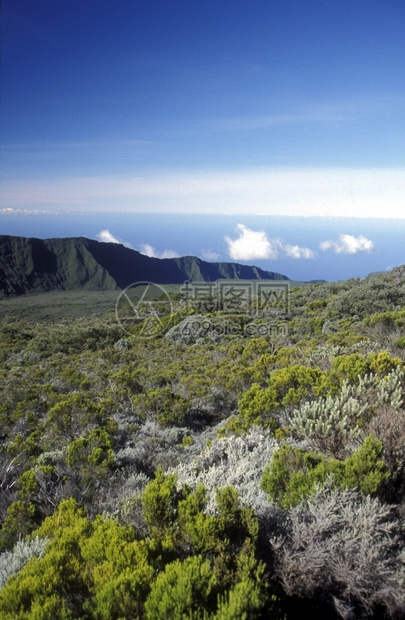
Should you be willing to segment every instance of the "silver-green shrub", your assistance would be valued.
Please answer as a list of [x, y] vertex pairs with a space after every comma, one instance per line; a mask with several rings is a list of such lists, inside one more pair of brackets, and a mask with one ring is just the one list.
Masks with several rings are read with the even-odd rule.
[[321, 367], [330, 367], [332, 361], [335, 357], [344, 353], [344, 348], [338, 345], [327, 344], [323, 346], [319, 346], [315, 349], [309, 354], [309, 361], [311, 365], [315, 365]]
[[258, 517], [269, 511], [270, 506], [265, 494], [260, 488], [260, 481], [265, 468], [271, 460], [274, 452], [279, 446], [276, 440], [260, 427], [252, 427], [249, 433], [239, 436], [231, 436], [217, 439], [196, 458], [193, 463], [186, 464], [181, 463], [170, 472], [177, 474], [179, 487], [187, 484], [193, 488], [198, 484], [203, 484], [207, 491], [208, 500], [207, 507], [208, 512], [215, 512], [215, 489], [232, 485], [238, 492], [241, 502], [252, 507]]
[[296, 436], [305, 440], [310, 448], [338, 457], [343, 457], [367, 434], [371, 420], [378, 417], [386, 406], [395, 411], [399, 411], [403, 405], [405, 394], [405, 373], [401, 368], [397, 367], [382, 379], [371, 373], [359, 377], [357, 386], [344, 383], [338, 396], [323, 398], [310, 402], [306, 402], [299, 408], [294, 410], [288, 420], [289, 425]]
[[360, 432], [359, 423], [367, 411], [367, 404], [362, 404], [356, 396], [354, 387], [345, 382], [338, 397], [323, 398], [310, 402], [306, 402], [298, 409], [294, 410], [289, 420], [289, 424], [294, 433], [298, 436], [305, 439], [310, 447], [316, 450], [331, 454], [336, 457], [341, 456], [348, 443], [360, 438]]
[[365, 496], [353, 490], [334, 490], [326, 486], [291, 510], [288, 525], [284, 534], [269, 540], [276, 559], [276, 572], [287, 595], [322, 601], [342, 618], [348, 619], [372, 617], [376, 608], [385, 608], [389, 617], [394, 618], [404, 617], [405, 607], [404, 555], [400, 524], [393, 514], [392, 507], [381, 503], [378, 499]]
[[394, 409], [399, 410], [403, 404], [404, 395], [405, 373], [400, 367], [397, 367], [379, 382], [378, 387], [378, 401], [380, 405], [389, 404]]
[[18, 574], [27, 562], [33, 558], [40, 558], [45, 552], [48, 543], [48, 539], [42, 539], [38, 537], [31, 540], [24, 540], [18, 541], [12, 551], [5, 551], [0, 554], [0, 588], [3, 588], [9, 578], [13, 575]]

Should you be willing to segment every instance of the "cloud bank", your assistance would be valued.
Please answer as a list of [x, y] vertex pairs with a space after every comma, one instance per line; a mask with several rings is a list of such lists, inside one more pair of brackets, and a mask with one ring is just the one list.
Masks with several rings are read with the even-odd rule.
[[238, 170], [173, 171], [169, 172], [153, 170], [131, 175], [73, 177], [3, 180], [2, 185], [2, 202], [15, 209], [55, 209], [65, 212], [123, 212], [229, 214], [242, 216], [248, 212], [252, 215], [326, 216], [337, 217], [392, 218], [404, 219], [405, 168], [292, 168], [275, 167]]
[[315, 257], [315, 253], [311, 249], [298, 246], [285, 244], [281, 239], [269, 239], [267, 235], [264, 231], [254, 231], [242, 224], [237, 224], [236, 231], [240, 233], [238, 238], [232, 239], [228, 236], [224, 237], [228, 250], [229, 257], [233, 260], [273, 260], [283, 256], [295, 258], [311, 259]]
[[374, 242], [363, 235], [355, 236], [347, 234], [340, 234], [338, 241], [331, 240], [327, 240], [320, 243], [320, 249], [324, 251], [331, 250], [338, 254], [356, 254], [362, 252], [371, 252], [375, 247]]

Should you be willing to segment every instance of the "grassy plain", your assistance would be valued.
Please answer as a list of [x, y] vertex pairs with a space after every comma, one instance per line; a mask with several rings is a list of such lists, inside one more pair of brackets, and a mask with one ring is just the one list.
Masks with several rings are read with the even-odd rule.
[[[10, 317], [14, 320], [18, 319], [26, 321], [39, 321], [56, 320], [66, 318], [76, 318], [94, 315], [99, 315], [115, 311], [116, 303], [121, 291], [105, 291], [71, 290], [8, 297], [0, 299], [0, 318]], [[179, 294], [183, 285], [175, 284], [166, 284], [161, 287], [169, 294]], [[306, 283], [292, 281], [288, 283], [291, 289], [306, 286]], [[152, 294], [156, 294], [155, 288]]]

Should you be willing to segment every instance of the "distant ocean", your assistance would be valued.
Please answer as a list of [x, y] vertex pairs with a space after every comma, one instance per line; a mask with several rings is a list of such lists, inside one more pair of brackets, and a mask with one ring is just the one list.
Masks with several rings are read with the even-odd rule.
[[[361, 219], [306, 217], [250, 216], [142, 214], [116, 214], [57, 215], [0, 215], [0, 234], [27, 236], [40, 238], [82, 236], [96, 239], [101, 230], [108, 230], [114, 237], [140, 251], [145, 244], [152, 246], [158, 255], [167, 250], [175, 252], [179, 255], [193, 255], [203, 258], [209, 255], [219, 255], [215, 260], [227, 262], [242, 262], [287, 275], [290, 279], [299, 280], [324, 279], [330, 281], [343, 280], [353, 277], [364, 277], [373, 271], [386, 271], [405, 262], [405, 220]], [[278, 259], [235, 261], [229, 257], [225, 235], [235, 240], [240, 234], [234, 229], [239, 223], [254, 231], [264, 231], [269, 239], [280, 239], [286, 245], [310, 248], [316, 254], [313, 259], [294, 258], [281, 255]], [[323, 251], [319, 248], [322, 241], [338, 241], [341, 234], [351, 235], [356, 238], [362, 236], [374, 243], [372, 251], [352, 254], [337, 253], [333, 248]]]

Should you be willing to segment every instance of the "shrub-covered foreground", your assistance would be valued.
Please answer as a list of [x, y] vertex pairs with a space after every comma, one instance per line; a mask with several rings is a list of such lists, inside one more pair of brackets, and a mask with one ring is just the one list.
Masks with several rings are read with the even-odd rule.
[[193, 316], [178, 295], [172, 298], [176, 311], [168, 334], [142, 341], [142, 325], [135, 325], [125, 337], [112, 315], [34, 323], [4, 317], [0, 324], [0, 618], [11, 619], [95, 618], [116, 619], [148, 618], [197, 619], [301, 618], [306, 612], [313, 618], [403, 618], [405, 614], [405, 371], [403, 351], [405, 316], [404, 268], [399, 268], [382, 277], [313, 286], [291, 291], [289, 309], [275, 306], [268, 315], [248, 308], [227, 312], [216, 303], [212, 312]]
[[[8, 580], [0, 595], [0, 613], [2, 618], [32, 617], [75, 618], [179, 618], [183, 617], [204, 618], [257, 617], [265, 607], [278, 615], [278, 597], [271, 592], [264, 578], [264, 563], [257, 558], [257, 544], [258, 524], [249, 508], [240, 508], [236, 492], [230, 487], [217, 491], [217, 512], [215, 516], [205, 514], [205, 490], [200, 486], [193, 493], [185, 488], [177, 492], [174, 477], [166, 476], [159, 469], [155, 478], [147, 487], [142, 496], [142, 505], [147, 535], [141, 539], [132, 527], [120, 525], [117, 520], [100, 516], [91, 521], [73, 499], [62, 501], [53, 516], [46, 518], [36, 532], [37, 538], [48, 541], [43, 557], [29, 559], [17, 575]], [[16, 548], [14, 555], [22, 553]]]

